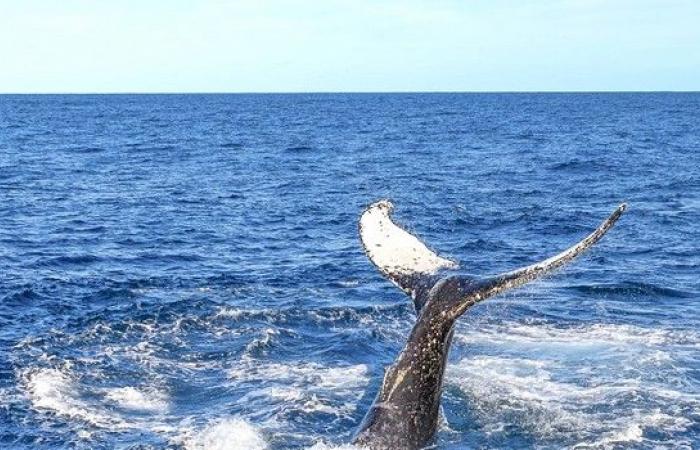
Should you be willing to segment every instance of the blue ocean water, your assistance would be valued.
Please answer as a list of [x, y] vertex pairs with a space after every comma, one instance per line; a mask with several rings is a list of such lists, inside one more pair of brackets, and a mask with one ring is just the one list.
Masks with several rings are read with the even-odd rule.
[[61, 95], [0, 96], [0, 448], [16, 449], [261, 449], [331, 448], [348, 442], [379, 387], [384, 368], [398, 354], [415, 319], [409, 300], [374, 270], [359, 245], [356, 222], [365, 205], [385, 197], [396, 203], [395, 217], [443, 255], [459, 260], [469, 273], [489, 275], [540, 260], [578, 241], [624, 200], [630, 211], [590, 254], [548, 279], [474, 307], [459, 321], [443, 393], [444, 422], [437, 436], [437, 448], [698, 448], [700, 439], [700, 94], [651, 94]]

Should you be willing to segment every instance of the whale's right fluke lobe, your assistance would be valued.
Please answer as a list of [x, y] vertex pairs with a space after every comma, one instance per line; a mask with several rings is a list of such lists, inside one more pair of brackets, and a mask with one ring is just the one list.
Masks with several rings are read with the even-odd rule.
[[473, 305], [502, 292], [528, 283], [548, 274], [570, 262], [597, 243], [617, 221], [626, 209], [626, 204], [623, 203], [589, 235], [576, 244], [554, 256], [537, 263], [520, 268], [485, 280], [477, 290], [471, 286], [465, 291], [465, 295], [460, 301], [458, 306], [451, 311], [452, 318], [457, 318]]

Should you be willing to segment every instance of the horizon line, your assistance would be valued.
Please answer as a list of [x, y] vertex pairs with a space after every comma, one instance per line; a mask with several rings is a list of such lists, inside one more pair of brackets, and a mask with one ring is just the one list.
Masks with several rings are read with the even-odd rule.
[[377, 94], [622, 94], [627, 93], [631, 94], [652, 93], [700, 93], [700, 90], [674, 90], [667, 90], [475, 90], [471, 91], [463, 90], [421, 90], [411, 91], [407, 90], [385, 91], [307, 91], [101, 91], [56, 91], [34, 92], [0, 92], [1, 96], [18, 95], [315, 95], [352, 94], [356, 95]]

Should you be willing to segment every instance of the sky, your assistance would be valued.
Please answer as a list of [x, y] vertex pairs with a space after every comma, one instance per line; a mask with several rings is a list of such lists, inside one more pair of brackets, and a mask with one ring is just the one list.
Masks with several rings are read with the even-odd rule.
[[700, 0], [228, 0], [0, 0], [0, 93], [177, 92], [369, 92], [444, 91], [700, 91]]

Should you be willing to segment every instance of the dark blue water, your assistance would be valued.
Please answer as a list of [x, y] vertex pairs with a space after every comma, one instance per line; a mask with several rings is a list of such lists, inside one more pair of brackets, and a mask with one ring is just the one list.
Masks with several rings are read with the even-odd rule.
[[388, 196], [396, 205], [395, 218], [474, 274], [492, 274], [542, 259], [582, 238], [623, 200], [631, 209], [592, 253], [551, 278], [473, 308], [460, 320], [444, 392], [444, 422], [438, 434], [438, 448], [692, 448], [700, 445], [700, 94], [501, 94], [369, 95], [0, 96], [0, 447], [16, 449], [257, 449], [326, 448], [347, 443], [378, 388], [384, 369], [401, 348], [415, 318], [408, 300], [375, 271], [358, 244], [357, 218], [365, 205]]

